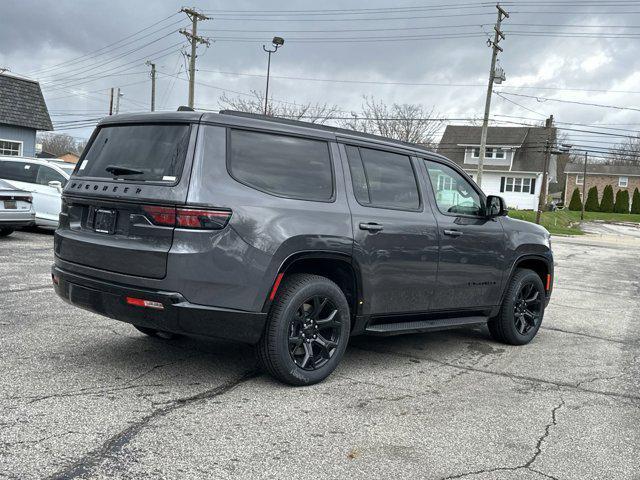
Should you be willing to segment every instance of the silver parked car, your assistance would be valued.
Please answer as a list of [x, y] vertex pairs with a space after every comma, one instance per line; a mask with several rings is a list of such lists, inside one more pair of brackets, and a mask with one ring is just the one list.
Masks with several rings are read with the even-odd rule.
[[31, 193], [14, 187], [6, 181], [0, 179], [0, 238], [9, 235], [17, 228], [34, 225], [35, 221], [35, 210], [33, 206], [32, 197]]
[[50, 228], [57, 228], [61, 206], [61, 193], [76, 165], [58, 161], [53, 161], [28, 157], [6, 156], [0, 156], [0, 179], [6, 180], [13, 187], [31, 192], [33, 199], [33, 204], [36, 214], [35, 224], [39, 227]]

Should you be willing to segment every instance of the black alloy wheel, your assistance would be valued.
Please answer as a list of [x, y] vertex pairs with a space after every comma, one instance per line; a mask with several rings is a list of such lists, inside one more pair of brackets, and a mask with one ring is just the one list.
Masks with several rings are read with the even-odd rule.
[[302, 302], [289, 323], [289, 352], [296, 365], [305, 370], [316, 370], [324, 366], [331, 358], [336, 351], [340, 341], [341, 331], [340, 318], [336, 305], [327, 296], [316, 295]]
[[257, 347], [257, 352], [262, 366], [274, 377], [280, 381], [295, 386], [311, 385], [320, 382], [329, 376], [338, 365], [344, 354], [349, 339], [351, 319], [349, 306], [344, 293], [337, 284], [325, 277], [313, 274], [296, 273], [284, 277], [269, 311], [264, 333]]
[[522, 335], [526, 335], [529, 331], [537, 326], [542, 317], [543, 307], [542, 296], [533, 281], [530, 281], [522, 284], [518, 291], [514, 304], [514, 323], [517, 331]]
[[514, 274], [504, 294], [502, 305], [498, 315], [488, 320], [488, 327], [492, 337], [501, 342], [513, 345], [523, 345], [529, 343], [536, 335], [542, 323], [546, 304], [546, 294], [542, 280], [539, 274], [529, 269], [518, 269]]

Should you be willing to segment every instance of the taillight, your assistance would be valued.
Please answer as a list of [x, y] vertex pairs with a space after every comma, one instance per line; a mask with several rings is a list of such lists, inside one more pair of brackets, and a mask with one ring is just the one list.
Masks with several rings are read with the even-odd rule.
[[32, 197], [30, 196], [23, 196], [21, 197], [15, 197], [13, 198], [17, 201], [21, 201], [29, 203], [32, 203]]
[[221, 229], [225, 227], [231, 216], [231, 212], [223, 210], [177, 208], [176, 225], [182, 228], [209, 229]]
[[154, 224], [166, 226], [175, 226], [176, 220], [176, 211], [175, 207], [149, 206], [144, 206], [143, 209], [150, 218]]
[[233, 212], [227, 210], [213, 209], [204, 209], [182, 208], [155, 206], [144, 206], [143, 209], [149, 219], [156, 225], [169, 226], [192, 229], [200, 229], [215, 230], [224, 228], [227, 224]]
[[162, 310], [165, 308], [161, 302], [154, 301], [133, 297], [126, 297], [126, 303], [130, 305], [139, 307], [156, 309], [158, 310]]

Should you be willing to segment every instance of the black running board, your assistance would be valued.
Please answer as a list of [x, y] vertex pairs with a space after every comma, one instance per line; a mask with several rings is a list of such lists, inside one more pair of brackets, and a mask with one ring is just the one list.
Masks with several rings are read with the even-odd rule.
[[471, 316], [466, 317], [420, 320], [389, 323], [383, 323], [370, 325], [366, 327], [365, 332], [369, 334], [378, 335], [396, 335], [408, 333], [442, 330], [463, 326], [481, 324], [485, 324], [489, 318], [482, 316]]

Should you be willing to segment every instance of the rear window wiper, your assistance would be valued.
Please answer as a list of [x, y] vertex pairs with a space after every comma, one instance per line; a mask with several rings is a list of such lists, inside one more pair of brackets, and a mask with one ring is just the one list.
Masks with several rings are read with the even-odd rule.
[[133, 175], [142, 174], [145, 172], [122, 166], [112, 165], [108, 165], [104, 170], [116, 176], [127, 175]]

